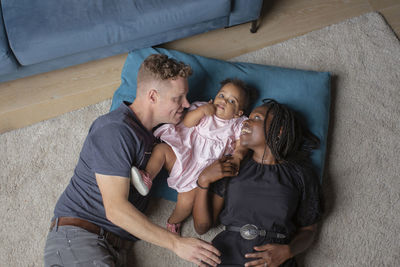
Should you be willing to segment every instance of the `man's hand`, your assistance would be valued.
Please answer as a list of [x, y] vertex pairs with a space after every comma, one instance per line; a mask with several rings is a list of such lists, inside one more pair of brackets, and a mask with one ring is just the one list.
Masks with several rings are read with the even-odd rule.
[[245, 264], [246, 267], [251, 266], [265, 266], [266, 262], [268, 267], [276, 267], [280, 265], [290, 258], [291, 256], [289, 245], [271, 244], [267, 244], [253, 248], [258, 252], [253, 253], [249, 253], [244, 256], [247, 258], [258, 258]]
[[220, 257], [220, 252], [215, 248], [211, 244], [196, 238], [191, 238], [181, 237], [176, 244], [174, 248], [174, 252], [180, 257], [197, 265], [206, 267], [206, 263], [212, 266], [217, 266], [220, 262], [219, 255]]
[[218, 256], [220, 255], [219, 251], [210, 244], [199, 239], [191, 238], [182, 238], [153, 223], [142, 213], [138, 210], [128, 201], [130, 179], [122, 177], [101, 175], [96, 173], [96, 179], [102, 196], [107, 218], [113, 223], [123, 229], [140, 239], [171, 250], [176, 253], [179, 257], [197, 264], [200, 266], [207, 266], [205, 263], [215, 266], [220, 262]]

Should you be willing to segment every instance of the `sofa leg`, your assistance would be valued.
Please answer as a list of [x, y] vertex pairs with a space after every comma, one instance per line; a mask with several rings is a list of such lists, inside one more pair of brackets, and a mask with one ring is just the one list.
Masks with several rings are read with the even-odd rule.
[[258, 28], [257, 25], [257, 20], [253, 20], [251, 25], [250, 32], [252, 33], [256, 33]]

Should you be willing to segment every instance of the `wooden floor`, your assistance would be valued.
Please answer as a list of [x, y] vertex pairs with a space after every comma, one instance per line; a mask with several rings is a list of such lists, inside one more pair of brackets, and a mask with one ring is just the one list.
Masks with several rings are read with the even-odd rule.
[[[400, 36], [400, 0], [265, 0], [258, 32], [254, 34], [249, 33], [250, 23], [245, 24], [226, 29], [221, 29], [165, 44], [161, 47], [178, 50], [221, 59], [227, 59], [271, 45], [344, 20], [352, 17], [361, 15], [368, 12], [377, 11], [382, 14], [398, 36]], [[60, 115], [67, 112], [111, 98], [113, 93], [120, 84], [120, 73], [127, 55], [124, 54], [64, 69], [24, 78], [10, 82], [0, 83], [0, 133], [19, 128]]]

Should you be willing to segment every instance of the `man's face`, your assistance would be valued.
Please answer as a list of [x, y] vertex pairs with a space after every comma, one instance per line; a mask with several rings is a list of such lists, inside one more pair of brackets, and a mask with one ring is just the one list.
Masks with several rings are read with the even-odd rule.
[[165, 87], [161, 93], [160, 91], [160, 96], [158, 106], [158, 119], [160, 123], [170, 123], [177, 124], [182, 120], [184, 108], [188, 108], [190, 105], [186, 97], [188, 90], [188, 82], [186, 78], [179, 77], [175, 80], [170, 79], [165, 82]]

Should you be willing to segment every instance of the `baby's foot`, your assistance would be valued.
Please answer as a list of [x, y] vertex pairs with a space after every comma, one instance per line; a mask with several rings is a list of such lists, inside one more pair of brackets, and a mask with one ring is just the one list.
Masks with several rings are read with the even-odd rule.
[[144, 171], [137, 169], [134, 165], [131, 169], [131, 182], [132, 184], [141, 195], [146, 196], [149, 192], [152, 185], [152, 181], [148, 173]]
[[180, 235], [181, 233], [181, 223], [173, 223], [171, 224], [167, 222], [166, 229], [175, 234]]

